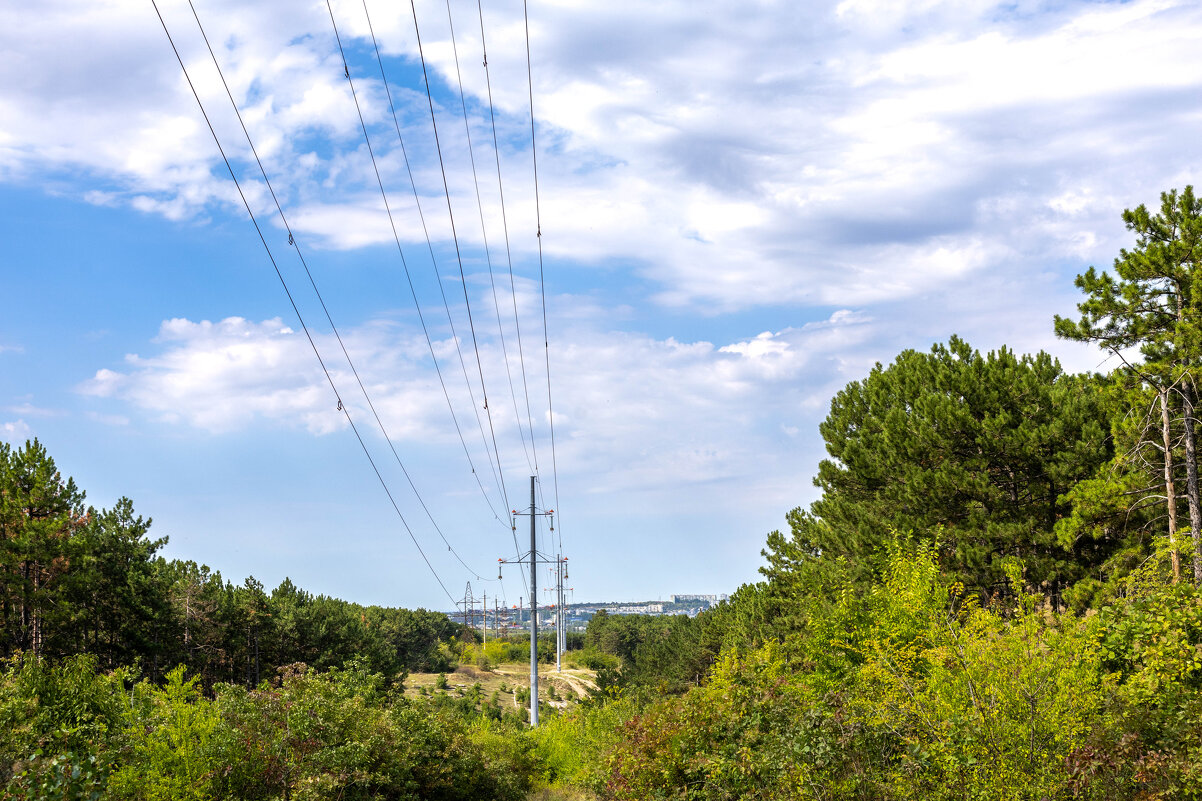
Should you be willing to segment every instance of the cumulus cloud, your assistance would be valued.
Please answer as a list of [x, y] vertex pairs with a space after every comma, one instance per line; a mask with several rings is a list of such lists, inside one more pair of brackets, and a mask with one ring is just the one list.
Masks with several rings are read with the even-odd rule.
[[[869, 355], [856, 355], [878, 334], [871, 319], [859, 312], [840, 310], [824, 320], [719, 345], [706, 341], [685, 342], [598, 328], [592, 321], [576, 319], [557, 338], [552, 357], [557, 450], [568, 480], [587, 476], [592, 493], [620, 491], [665, 492], [677, 486], [751, 477], [782, 455], [781, 430], [812, 429], [814, 415], [833, 389], [851, 379]], [[175, 319], [163, 322], [151, 355], [129, 355], [121, 369], [100, 369], [78, 388], [84, 395], [123, 401], [132, 412], [103, 420], [113, 425], [147, 413], [164, 423], [224, 433], [264, 424], [302, 427], [321, 435], [346, 424], [335, 403], [340, 396], [363, 432], [374, 431], [375, 422], [332, 336], [315, 337], [341, 395], [329, 389], [305, 338], [276, 319], [259, 322], [230, 318], [216, 322]], [[455, 440], [454, 426], [427, 355], [415, 336], [394, 323], [377, 322], [341, 332], [374, 405], [393, 441], [443, 447]], [[536, 441], [545, 447], [549, 437], [544, 374], [539, 358], [529, 358], [526, 364], [534, 417], [527, 418], [519, 375], [511, 397], [498, 341], [491, 337], [480, 341], [491, 414], [507, 473], [522, 474], [527, 424], [533, 422]], [[446, 382], [469, 447], [482, 465], [489, 463], [475, 434], [471, 402], [457, 380]], [[436, 349], [448, 380], [457, 376], [453, 342], [443, 340]], [[474, 386], [477, 405], [483, 396]]]
[[320, 375], [304, 341], [277, 319], [254, 324], [238, 317], [216, 322], [175, 319], [163, 322], [158, 339], [165, 347], [163, 353], [150, 357], [128, 354], [125, 371], [102, 369], [79, 387], [84, 394], [104, 398], [119, 398], [168, 422], [181, 422], [217, 433], [245, 427], [260, 417], [292, 420], [319, 434], [339, 428], [339, 420], [322, 389]]
[[[1117, 212], [1191, 176], [1202, 158], [1190, 99], [1202, 76], [1202, 8], [1173, 0], [1143, 0], [1119, 5], [849, 0], [835, 3], [734, 5], [706, 9], [687, 3], [587, 2], [537, 6], [531, 21], [535, 111], [540, 123], [543, 245], [557, 261], [626, 265], [655, 288], [649, 297], [660, 304], [725, 312], [769, 305], [864, 305], [923, 295], [1004, 267], [1036, 275], [1032, 260], [1102, 260], [1115, 251]], [[211, 204], [237, 204], [156, 22], [141, 3], [112, 0], [101, 7], [70, 0], [0, 11], [0, 73], [23, 76], [0, 86], [0, 107], [8, 123], [0, 137], [0, 178], [19, 181], [49, 170], [84, 171], [111, 186], [79, 190], [91, 203], [121, 204], [177, 220], [204, 215]], [[392, 239], [324, 7], [267, 2], [248, 5], [219, 0], [199, 5], [249, 127], [299, 233], [331, 248], [356, 248]], [[361, 4], [335, 3], [382, 174], [406, 244], [425, 241], [408, 181], [411, 167], [435, 242], [450, 237], [410, 17], [380, 4], [370, 6], [375, 31], [390, 63], [409, 167], [405, 164], [371, 54]], [[464, 246], [478, 249], [483, 240], [456, 95], [462, 74], [481, 179], [485, 221], [495, 247], [501, 238], [478, 22], [462, 8], [456, 10], [457, 73], [445, 4], [418, 2], [426, 58], [432, 72], [452, 198]], [[527, 122], [525, 36], [520, 3], [491, 3], [485, 18], [514, 253], [527, 263], [536, 247]], [[188, 12], [169, 5], [166, 18], [259, 212], [271, 205]]]
[[[563, 460], [590, 475], [592, 492], [661, 491], [667, 488], [726, 481], [739, 486], [791, 457], [794, 449], [779, 440], [781, 426], [812, 430], [814, 413], [836, 385], [846, 384], [848, 364], [860, 361], [853, 355], [875, 335], [870, 321], [853, 314], [837, 313], [824, 323], [763, 333], [745, 340], [719, 345], [704, 341], [688, 342], [612, 332], [579, 338], [564, 345], [557, 358], [556, 385], [570, 423], [555, 432], [566, 455]], [[796, 469], [787, 473], [796, 482]]]

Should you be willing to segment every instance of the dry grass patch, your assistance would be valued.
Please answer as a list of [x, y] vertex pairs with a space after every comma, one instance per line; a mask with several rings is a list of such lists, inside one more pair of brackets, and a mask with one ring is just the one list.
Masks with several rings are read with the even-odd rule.
[[[485, 701], [497, 692], [501, 704], [517, 706], [515, 698], [516, 690], [529, 688], [529, 668], [527, 664], [512, 663], [495, 666], [490, 672], [466, 663], [445, 675], [448, 693], [458, 696], [479, 682]], [[558, 708], [564, 708], [579, 701], [595, 688], [595, 672], [585, 669], [565, 669], [558, 673], [553, 666], [540, 665], [539, 674], [540, 694], [543, 700]], [[406, 696], [416, 697], [422, 694], [422, 687], [429, 693], [439, 692], [436, 687], [440, 673], [412, 673], [406, 681]], [[552, 688], [556, 698], [551, 697]]]

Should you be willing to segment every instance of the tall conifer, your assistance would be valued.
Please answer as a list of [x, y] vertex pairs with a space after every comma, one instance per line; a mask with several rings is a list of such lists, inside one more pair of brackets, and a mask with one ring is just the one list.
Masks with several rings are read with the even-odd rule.
[[[1198, 457], [1195, 411], [1198, 401], [1196, 371], [1202, 363], [1202, 337], [1199, 330], [1199, 291], [1195, 284], [1199, 257], [1202, 253], [1202, 204], [1188, 185], [1180, 194], [1175, 189], [1161, 194], [1160, 214], [1151, 214], [1144, 205], [1122, 213], [1126, 227], [1137, 235], [1133, 250], [1122, 249], [1114, 264], [1114, 276], [1091, 267], [1076, 278], [1076, 284], [1087, 296], [1078, 306], [1082, 316], [1076, 321], [1056, 316], [1055, 331], [1060, 337], [1098, 343], [1100, 347], [1121, 359], [1148, 387], [1166, 394], [1172, 391], [1181, 401], [1176, 417], [1183, 433], [1186, 499], [1193, 547], [1194, 583], [1202, 585], [1202, 499], [1199, 495]], [[1165, 498], [1174, 493], [1171, 449], [1165, 448]], [[1158, 437], [1169, 443], [1173, 420], [1165, 416]], [[1143, 362], [1131, 361], [1130, 351], [1139, 351]]]

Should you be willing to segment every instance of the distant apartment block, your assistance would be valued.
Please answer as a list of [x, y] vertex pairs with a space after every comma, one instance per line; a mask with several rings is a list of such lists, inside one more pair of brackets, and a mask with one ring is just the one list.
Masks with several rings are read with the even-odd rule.
[[712, 604], [728, 600], [729, 596], [726, 594], [680, 594], [670, 596], [671, 602], [675, 603], [698, 602], [703, 601]]
[[643, 604], [617, 605], [599, 607], [611, 614], [648, 615], [663, 614], [664, 608], [664, 603], [647, 603]]

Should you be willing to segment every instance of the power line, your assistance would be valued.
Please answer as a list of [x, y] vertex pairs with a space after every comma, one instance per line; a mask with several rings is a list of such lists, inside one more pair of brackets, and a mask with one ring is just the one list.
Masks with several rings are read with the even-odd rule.
[[540, 291], [541, 296], [547, 383], [548, 409], [548, 419], [552, 451], [554, 491], [556, 508], [559, 509], [557, 467], [553, 415], [546, 304], [543, 258], [543, 250], [541, 238], [541, 214], [540, 210], [534, 109], [533, 105], [532, 76], [527, 0], [523, 0], [523, 8], [526, 44], [530, 120], [536, 213], [536, 235], [538, 242]]
[[[437, 285], [442, 299], [452, 337], [462, 370], [466, 387], [474, 414], [476, 418], [484, 447], [495, 481], [504, 501], [508, 507], [507, 495], [503, 481], [499, 471], [499, 464], [494, 464], [492, 455], [488, 449], [488, 441], [483, 428], [483, 424], [480, 418], [470, 380], [467, 373], [466, 363], [463, 356], [455, 326], [441, 278], [437, 269], [437, 262], [421, 205], [420, 198], [417, 193], [416, 184], [409, 162], [407, 153], [401, 133], [386, 75], [385, 75], [382, 61], [371, 23], [365, 0], [363, 6], [379, 64], [383, 83], [389, 100], [389, 104], [409, 177], [413, 190], [419, 216], [427, 242]], [[339, 32], [328, 0], [327, 6], [344, 65], [344, 73], [349, 83], [364, 135], [380, 189], [393, 231], [398, 250], [401, 254], [403, 264], [404, 260], [403, 253], [397, 233], [391, 210], [378, 168], [371, 142], [359, 104], [357, 94], [354, 88], [354, 83], [349, 71]], [[487, 400], [485, 396], [485, 407], [487, 411]], [[415, 304], [417, 304], [416, 295], [414, 295]], [[432, 357], [436, 359], [431, 348]], [[410, 280], [411, 290], [413, 284]]]
[[527, 415], [536, 476], [539, 472], [536, 441], [534, 435], [531, 407], [521, 334], [509, 233], [508, 229], [500, 159], [500, 154], [495, 117], [495, 107], [493, 101], [482, 10], [481, 0], [477, 0], [478, 12], [480, 24], [482, 51], [489, 105], [491, 127], [493, 142], [506, 252], [513, 304], [515, 327]]
[[[421, 206], [420, 198], [416, 188], [416, 184], [408, 157], [400, 127], [395, 105], [388, 82], [378, 44], [371, 21], [370, 14], [367, 7], [366, 0], [363, 0], [363, 6], [370, 36], [372, 40], [374, 50], [389, 104], [390, 113], [392, 117], [405, 164], [413, 191], [415, 202], [425, 237], [427, 242], [432, 264], [436, 264], [436, 260], [432, 246], [432, 242]], [[361, 112], [360, 119], [369, 150], [372, 154], [373, 162], [373, 166], [375, 165], [374, 154], [372, 151], [369, 138], [363, 120]], [[445, 293], [442, 296], [448, 317], [448, 321], [452, 328], [452, 335], [454, 336], [454, 327]], [[377, 167], [376, 172], [382, 195], [387, 209], [389, 208], [386, 194], [383, 187]], [[460, 361], [464, 371], [465, 383], [468, 383], [469, 395], [472, 397], [474, 410], [474, 395], [471, 395], [471, 389], [470, 384], [467, 380], [466, 368], [463, 364], [462, 354], [460, 352]], [[512, 532], [512, 526], [510, 526], [516, 554], [518, 547], [516, 534]], [[502, 492], [503, 496], [508, 506], [507, 499], [504, 495], [504, 488], [502, 483]], [[398, 237], [397, 242], [398, 251], [400, 251], [400, 243]], [[396, 234], [395, 224], [393, 224], [394, 239]], [[391, 211], [389, 209], [389, 215], [390, 223], [392, 220]], [[334, 26], [336, 37], [338, 36], [336, 24]], [[346, 69], [346, 73], [349, 81], [349, 69]], [[439, 281], [440, 293], [442, 290], [441, 280]], [[458, 350], [458, 341], [456, 336], [456, 345]], [[483, 438], [483, 430], [481, 425], [481, 434]], [[341, 51], [341, 42], [339, 41], [340, 53]], [[354, 94], [353, 85], [352, 81], [352, 94]], [[415, 294], [414, 299], [416, 305], [417, 301]], [[487, 442], [485, 442], [486, 453], [487, 451]], [[333, 24], [332, 10], [331, 12], [331, 19]], [[477, 412], [477, 419], [479, 424], [479, 417]], [[358, 108], [357, 98], [356, 100], [356, 107]], [[408, 272], [406, 267], [406, 274], [408, 277]], [[411, 290], [412, 288], [412, 282], [410, 281]], [[345, 67], [345, 56], [344, 58], [344, 69]], [[435, 269], [436, 275], [437, 278], [437, 269]], [[465, 450], [466, 452], [466, 444], [464, 443]], [[444, 384], [444, 394], [446, 392]], [[448, 395], [448, 405], [450, 402]], [[429, 341], [428, 334], [426, 339]], [[431, 347], [432, 358], [433, 352]], [[403, 253], [402, 260], [404, 262]]]
[[470, 303], [463, 266], [461, 252], [457, 236], [445, 166], [438, 133], [431, 92], [414, 0], [410, 0], [423, 76], [440, 167], [449, 217], [465, 302], [465, 307], [469, 323], [484, 399], [484, 405], [496, 454], [498, 472], [501, 474], [501, 484], [508, 505], [507, 495], [504, 491], [503, 471], [490, 409], [487, 400], [487, 394], [475, 331], [471, 313]]
[[[424, 319], [400, 240], [396, 225], [378, 167], [354, 86], [342, 46], [336, 23], [328, 0], [327, 7], [344, 66], [344, 73], [350, 86], [353, 99], [359, 118], [372, 163], [396, 245], [428, 346], [441, 386], [470, 466], [479, 483], [479, 477], [472, 460], [456, 416], [433, 346], [429, 331]], [[488, 497], [481, 483], [480, 488], [484, 494], [486, 501], [498, 521], [503, 523]], [[458, 351], [458, 338], [455, 334], [452, 323], [452, 336]], [[474, 396], [471, 396], [474, 409]], [[466, 367], [464, 367], [465, 379], [466, 381]], [[460, 352], [460, 360], [462, 365], [462, 356]], [[481, 425], [481, 432], [483, 437], [483, 430]], [[476, 417], [479, 423], [478, 412]], [[468, 387], [470, 396], [470, 383]]]
[[236, 116], [287, 233], [289, 244], [293, 246], [330, 326], [383, 436], [416, 497], [434, 528], [448, 549], [466, 570], [475, 575], [477, 571], [470, 567], [452, 546], [437, 523], [399, 455], [393, 442], [384, 425], [345, 345], [301, 250], [299, 242], [291, 228], [235, 100], [192, 0], [188, 0], [190, 8]]
[[[520, 418], [505, 338], [486, 228], [485, 219], [467, 111], [454, 28], [450, 0], [446, 0], [447, 14], [465, 131], [480, 221], [484, 252], [488, 269], [502, 352], [520, 438], [530, 467], [534, 469]], [[533, 443], [533, 432], [531, 428], [531, 440]]]
[[397, 515], [427, 566], [450, 601], [455, 602], [441, 578], [425, 554], [412, 530], [407, 522], [355, 424], [346, 405], [342, 401], [336, 385], [309, 330], [248, 201], [196, 89], [162, 15], [156, 0], [152, 0], [152, 4], [188, 84], [197, 102], [211, 134], [276, 274], [300, 323], [308, 341], [338, 402], [338, 407], [343, 413]]
[[[529, 390], [522, 340], [510, 239], [508, 228], [498, 139], [495, 116], [495, 105], [493, 101], [484, 25], [481, 2], [477, 0], [478, 15], [481, 35], [482, 56], [489, 102], [490, 123], [494, 147], [494, 154], [506, 250], [506, 254], [513, 306], [516, 335], [527, 416], [527, 421], [534, 461], [534, 471], [536, 476], [540, 475], [538, 464], [537, 445], [533, 424]], [[541, 478], [539, 484], [541, 494]]]

